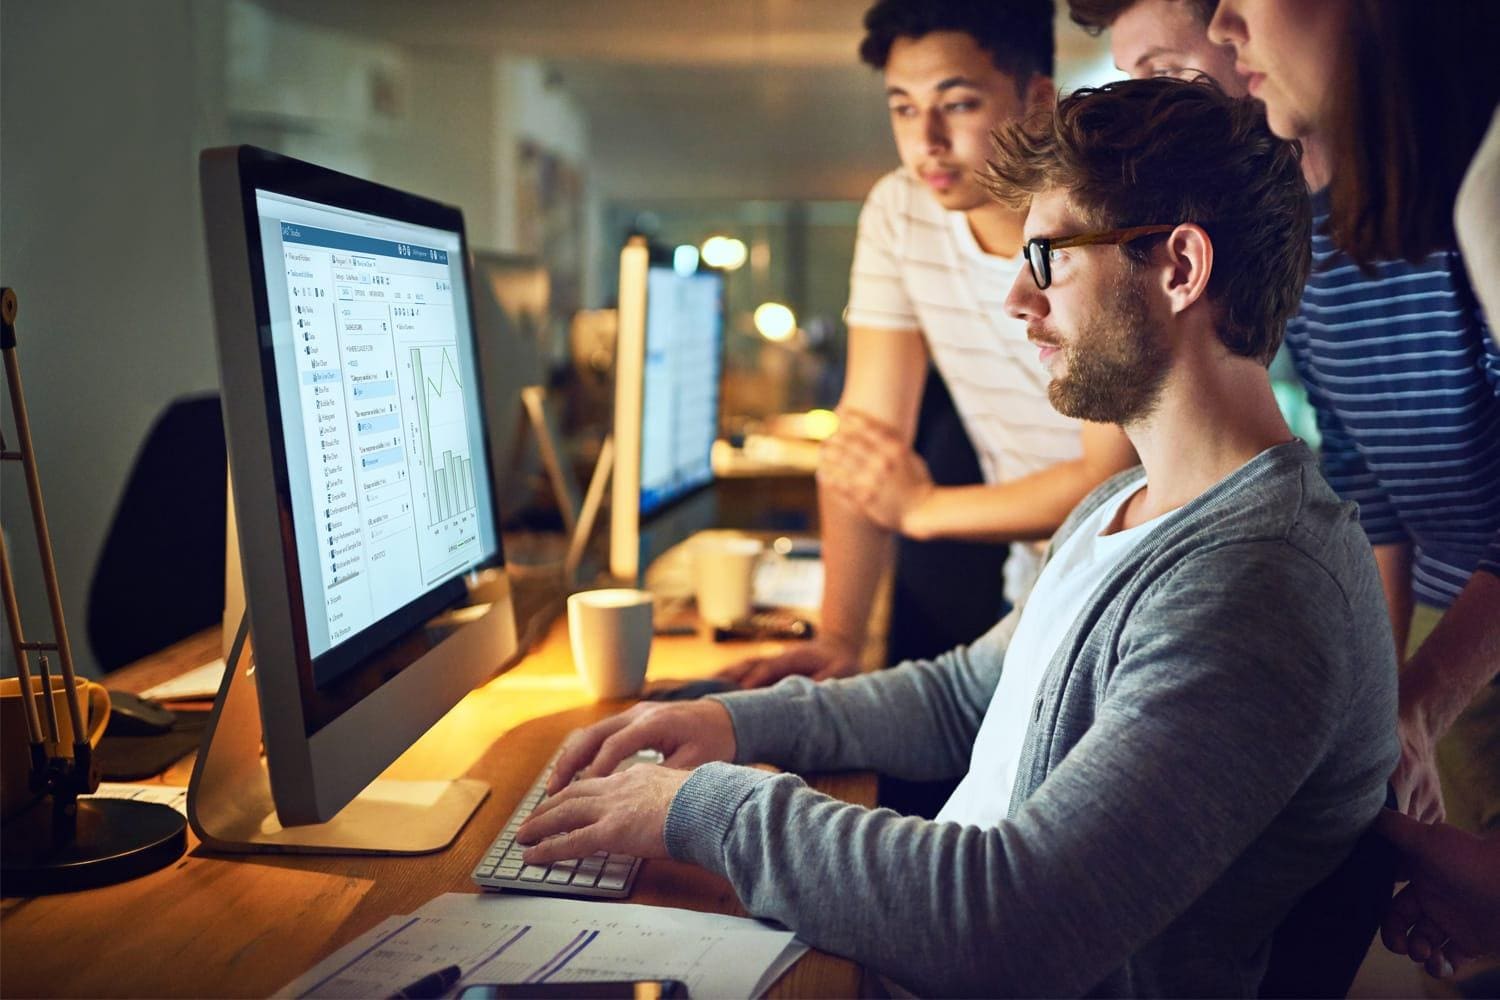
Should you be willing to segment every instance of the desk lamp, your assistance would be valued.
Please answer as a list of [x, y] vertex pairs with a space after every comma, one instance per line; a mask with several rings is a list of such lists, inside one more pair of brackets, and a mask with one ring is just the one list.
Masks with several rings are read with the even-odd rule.
[[[16, 354], [17, 299], [12, 289], [0, 289], [0, 342], [20, 450], [12, 452], [0, 439], [0, 459], [23, 463], [54, 631], [54, 642], [30, 642], [24, 638], [8, 554], [0, 531], [0, 579], [13, 652], [17, 663], [30, 758], [28, 784], [34, 799], [6, 823], [0, 842], [0, 892], [10, 897], [87, 889], [122, 881], [162, 868], [179, 858], [186, 849], [185, 820], [176, 810], [161, 804], [115, 799], [79, 799], [98, 789], [99, 773], [84, 722], [62, 606]], [[54, 652], [59, 660], [66, 708], [73, 735], [72, 756], [65, 755], [52, 694], [60, 688], [51, 677], [46, 655], [38, 656], [41, 696], [33, 684], [28, 655]]]

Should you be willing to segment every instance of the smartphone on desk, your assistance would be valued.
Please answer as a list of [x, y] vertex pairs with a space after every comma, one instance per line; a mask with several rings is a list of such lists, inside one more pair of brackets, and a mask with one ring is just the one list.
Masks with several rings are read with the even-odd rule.
[[689, 994], [683, 981], [670, 979], [583, 982], [515, 983], [470, 984], [457, 993], [458, 1000], [520, 1000], [525, 997], [540, 1000], [561, 1000], [565, 998], [579, 998], [583, 1000], [656, 1000], [660, 998], [687, 998]]
[[770, 609], [753, 613], [746, 621], [728, 626], [715, 627], [712, 632], [714, 642], [737, 641], [756, 641], [801, 640], [813, 638], [816, 630], [811, 622], [786, 609]]

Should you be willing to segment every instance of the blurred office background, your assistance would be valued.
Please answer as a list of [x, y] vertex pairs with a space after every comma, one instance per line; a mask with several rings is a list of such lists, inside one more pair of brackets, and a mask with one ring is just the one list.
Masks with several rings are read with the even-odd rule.
[[[202, 147], [249, 142], [461, 206], [471, 246], [543, 269], [551, 306], [532, 332], [545, 365], [567, 377], [609, 358], [569, 333], [612, 305], [618, 249], [629, 232], [644, 232], [663, 245], [719, 253], [731, 270], [725, 415], [730, 430], [779, 412], [833, 404], [844, 362], [842, 313], [859, 205], [874, 180], [897, 163], [878, 76], [855, 57], [866, 0], [141, 0], [129, 3], [5, 0], [0, 13], [0, 276], [20, 294], [20, 354], [74, 651], [86, 671], [96, 669], [83, 633], [91, 579], [144, 437], [171, 400], [218, 388], [210, 297], [198, 197], [197, 154]], [[20, 475], [8, 466], [0, 489], [28, 633], [50, 633]], [[1057, 80], [1065, 88], [1114, 78], [1106, 47], [1059, 15]], [[789, 308], [792, 322], [758, 331], [754, 311], [768, 302]], [[141, 588], [171, 585], [142, 566]]]

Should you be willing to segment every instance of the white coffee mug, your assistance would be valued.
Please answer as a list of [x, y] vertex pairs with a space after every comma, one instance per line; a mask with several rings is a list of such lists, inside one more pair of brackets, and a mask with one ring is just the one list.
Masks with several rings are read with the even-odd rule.
[[568, 624], [574, 662], [581, 678], [594, 697], [601, 700], [631, 697], [639, 692], [644, 683], [653, 633], [653, 597], [649, 592], [630, 589], [603, 589], [572, 594], [568, 599]]
[[735, 536], [709, 536], [695, 541], [693, 545], [698, 615], [705, 623], [715, 626], [727, 626], [748, 618], [752, 610], [753, 587], [755, 571], [764, 548], [764, 543], [758, 539]]

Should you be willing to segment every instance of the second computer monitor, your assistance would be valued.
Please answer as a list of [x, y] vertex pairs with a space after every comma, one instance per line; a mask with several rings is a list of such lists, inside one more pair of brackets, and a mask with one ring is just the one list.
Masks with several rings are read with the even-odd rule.
[[610, 569], [613, 577], [639, 581], [651, 559], [666, 548], [714, 522], [712, 448], [718, 433], [721, 379], [724, 359], [724, 285], [722, 273], [705, 269], [679, 272], [670, 261], [654, 260], [646, 241], [636, 236], [621, 251], [616, 377], [615, 466], [612, 495]]

